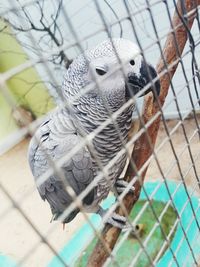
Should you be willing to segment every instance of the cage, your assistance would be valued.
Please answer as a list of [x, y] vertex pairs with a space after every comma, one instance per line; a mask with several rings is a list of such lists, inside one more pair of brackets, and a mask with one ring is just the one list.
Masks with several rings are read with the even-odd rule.
[[[0, 266], [7, 266], [148, 266], [198, 266], [200, 262], [199, 169], [199, 85], [200, 81], [199, 66], [199, 33], [200, 29], [198, 0], [175, 1], [145, 0], [134, 1], [128, 0], [90, 0], [78, 1], [32, 0], [28, 1], [2, 0], [0, 6], [0, 158], [0, 188], [1, 194], [0, 219]], [[92, 85], [81, 91], [72, 99], [63, 96], [64, 86], [62, 84], [74, 61], [80, 54], [87, 58], [86, 52], [105, 40], [109, 40], [116, 61], [110, 77], [118, 72], [125, 80], [126, 66], [113, 42], [114, 38], [132, 41], [138, 45], [138, 54], [143, 61], [155, 67], [158, 76], [153, 77], [148, 68], [146, 75], [150, 78], [149, 83], [121, 106], [113, 111], [107, 102], [103, 102], [104, 109], [98, 110], [97, 103], [94, 112], [101, 115], [101, 123], [88, 132], [82, 126], [82, 116], [77, 120], [74, 114], [73, 104], [95, 88], [100, 93], [105, 79], [91, 74]], [[27, 151], [31, 138], [50, 114], [56, 114], [56, 106], [68, 111], [82, 141], [76, 143], [63, 155], [56, 158], [44, 150], [45, 159], [49, 167], [35, 183], [28, 164]], [[61, 220], [78, 208], [80, 213], [70, 222], [66, 224], [63, 232], [59, 221], [50, 223], [51, 212], [47, 203], [43, 203], [36, 189], [47, 181], [53, 174], [58, 176], [71, 200], [61, 216]], [[84, 190], [77, 194], [62, 172], [62, 166], [86, 146], [98, 171]], [[89, 215], [83, 199], [96, 187], [103, 177], [111, 192], [101, 203], [102, 207], [107, 210], [105, 217], [110, 218], [113, 213], [126, 217], [129, 227], [125, 230], [107, 223], [97, 214]], [[107, 143], [110, 157], [107, 164], [96, 156], [95, 137], [112, 123], [114, 133], [122, 148], [113, 156], [115, 150]], [[114, 166], [118, 168], [120, 158], [124, 153], [128, 159], [120, 176], [126, 181], [126, 188], [119, 194], [110, 182], [109, 170]], [[118, 121], [121, 113], [133, 104], [134, 109], [131, 115], [131, 126], [125, 143]], [[160, 81], [160, 93], [156, 95], [156, 85]], [[152, 88], [152, 92], [140, 97], [148, 88]], [[116, 80], [110, 78], [113, 85], [119, 78], [116, 74]], [[43, 147], [36, 137], [37, 145]], [[104, 144], [103, 151], [108, 148]], [[98, 54], [97, 59], [102, 59]]]

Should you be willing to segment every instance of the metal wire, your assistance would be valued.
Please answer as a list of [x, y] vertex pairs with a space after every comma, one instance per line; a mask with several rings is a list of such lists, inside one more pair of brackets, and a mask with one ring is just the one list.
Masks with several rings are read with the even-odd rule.
[[187, 117], [187, 116], [186, 115], [186, 117]]
[[[157, 187], [149, 197], [145, 191], [145, 195], [147, 196], [148, 201], [146, 203], [140, 211], [135, 219], [134, 218], [133, 224], [137, 224], [140, 218], [144, 212], [146, 208], [150, 205], [151, 205], [151, 199], [153, 199], [153, 197], [159, 189], [162, 183], [157, 186]], [[159, 217], [158, 220], [160, 222], [166, 211], [169, 206], [169, 205], [173, 204], [172, 200], [174, 197], [177, 191], [182, 183], [178, 184], [175, 190], [171, 196], [170, 200], [167, 202], [165, 207]], [[155, 224], [152, 229], [152, 230], [148, 236], [147, 236], [145, 242], [144, 240], [145, 246], [149, 243], [148, 242], [156, 229], [159, 225], [160, 224], [156, 223]], [[115, 255], [119, 249], [123, 244], [127, 237], [130, 232], [128, 232], [127, 231], [126, 236], [123, 237], [118, 245], [114, 251]], [[165, 174], [162, 174], [163, 179], [164, 183], [167, 176], [168, 177], [170, 173], [176, 165], [175, 163], [172, 167], [171, 165], [168, 170], [166, 170]], [[192, 163], [188, 168], [183, 177], [185, 179], [188, 173], [191, 169], [193, 167]], [[186, 146], [185, 146], [178, 155], [178, 159], [182, 155], [186, 148]], [[142, 251], [141, 249], [139, 254], [134, 258], [134, 262], [136, 262]], [[197, 130], [195, 134], [194, 132], [190, 138], [190, 142], [191, 142], [197, 132]], [[196, 158], [195, 157], [195, 162], [197, 162], [197, 160], [200, 155], [200, 153], [199, 152]], [[188, 199], [187, 205], [188, 204], [190, 197], [191, 199], [192, 194], [190, 196]], [[182, 213], [183, 212], [180, 212], [180, 217]], [[184, 207], [182, 211], [184, 211], [185, 208]], [[178, 218], [178, 221], [180, 221], [180, 218]], [[165, 239], [168, 240], [168, 237]], [[194, 189], [193, 191], [192, 193], [194, 193]]]
[[[186, 115], [186, 117], [187, 117], [187, 116]], [[179, 125], [180, 125], [180, 124], [179, 123]], [[177, 128], [177, 127], [176, 126], [176, 128]], [[173, 133], [173, 132], [172, 131], [172, 133]], [[166, 139], [165, 138], [165, 140], [166, 140]]]
[[[123, 199], [135, 182], [140, 179], [142, 173], [151, 161], [155, 161], [157, 167], [162, 180], [156, 187], [150, 196], [144, 188], [143, 190], [147, 200], [134, 220], [130, 225], [136, 225], [148, 206], [150, 208], [156, 221], [147, 237], [143, 240], [138, 236], [136, 236], [140, 245], [139, 251], [130, 264], [130, 266], [134, 266], [142, 252], [144, 252], [151, 266], [154, 266], [161, 256], [167, 245], [173, 257], [170, 266], [174, 261], [178, 267], [177, 253], [185, 239], [189, 248], [188, 256], [191, 255], [196, 266], [198, 265], [198, 260], [194, 254], [193, 247], [188, 238], [188, 230], [194, 220], [200, 232], [200, 227], [199, 222], [195, 215], [199, 208], [194, 209], [191, 199], [192, 195], [200, 188], [200, 182], [197, 167], [197, 163], [200, 153], [194, 157], [191, 147], [192, 142], [198, 133], [200, 135], [200, 129], [196, 110], [200, 100], [197, 86], [200, 84], [200, 79], [199, 68], [195, 52], [200, 42], [198, 38], [195, 42], [192, 34], [187, 25], [189, 16], [195, 12], [199, 31], [199, 10], [197, 6], [187, 14], [184, 5], [182, 5], [183, 17], [178, 11], [175, 1], [173, 0], [174, 7], [182, 23], [176, 27], [184, 26], [187, 32], [190, 46], [182, 55], [180, 54], [175, 34], [176, 28], [173, 27], [171, 15], [172, 8], [167, 1], [157, 1], [151, 2], [146, 0], [143, 6], [133, 11], [128, 1], [123, 1], [124, 14], [118, 17], [118, 13], [109, 1], [105, 1], [107, 8], [111, 8], [115, 18], [114, 22], [108, 23], [104, 13], [105, 7], [103, 9], [98, 0], [94, 0], [84, 4], [88, 7], [92, 1], [102, 23], [102, 27], [82, 38], [73, 24], [73, 18], [80, 15], [83, 10], [79, 9], [69, 18], [67, 11], [67, 6], [63, 6], [62, 13], [64, 19], [69, 28], [74, 39], [69, 42], [65, 42], [45, 56], [38, 50], [38, 59], [31, 59], [20, 65], [0, 74], [0, 87], [1, 91], [11, 107], [16, 110], [17, 104], [10, 93], [6, 82], [15, 75], [39, 63], [43, 65], [48, 75], [56, 86], [60, 85], [48, 63], [48, 57], [62, 50], [67, 51], [75, 46], [83, 54], [84, 50], [83, 42], [100, 33], [105, 31], [110, 39], [112, 36], [109, 29], [118, 24], [120, 25], [120, 35], [123, 35], [123, 22], [129, 21], [131, 30], [141, 51], [143, 58], [147, 63], [147, 53], [148, 49], [156, 46], [165, 64], [165, 69], [160, 73], [159, 78], [166, 74], [179, 62], [184, 79], [181, 84], [179, 92], [175, 87], [171, 80], [171, 88], [173, 95], [163, 109], [159, 103], [160, 111], [154, 116], [145, 125], [143, 121], [137, 105], [136, 106], [136, 112], [142, 128], [129, 140], [127, 144], [123, 143], [121, 132], [116, 122], [117, 117], [128, 107], [134, 103], [137, 96], [141, 95], [144, 91], [155, 83], [156, 78], [140, 92], [126, 103], [122, 108], [113, 113], [105, 100], [104, 104], [107, 111], [108, 117], [101, 125], [88, 135], [79, 127], [83, 140], [77, 145], [65, 156], [55, 162], [51, 158], [47, 158], [51, 168], [38, 179], [38, 185], [42, 184], [51, 174], [57, 174], [65, 184], [66, 190], [72, 198], [73, 202], [65, 211], [61, 216], [61, 219], [66, 217], [72, 211], [77, 207], [80, 209], [93, 231], [95, 236], [100, 239], [103, 245], [110, 257], [104, 266], [108, 266], [111, 263], [116, 266], [120, 266], [116, 259], [116, 255], [119, 249], [123, 245], [131, 230], [128, 230], [123, 236], [113, 251], [108, 248], [101, 236], [101, 234], [90, 221], [88, 216], [85, 211], [82, 202], [83, 198], [92, 190], [103, 177], [109, 182], [108, 171], [117, 161], [122, 154], [126, 154], [136, 174], [122, 194], [116, 197], [116, 202], [107, 213], [109, 217], [115, 209], [120, 206], [128, 220], [130, 222], [127, 211], [123, 203]], [[97, 175], [92, 183], [78, 197], [66, 181], [65, 177], [61, 170], [61, 165], [85, 146], [89, 147], [91, 153], [95, 159], [101, 172]], [[147, 138], [149, 145], [152, 149], [153, 153], [141, 168], [137, 170], [136, 166], [131, 157], [130, 149], [142, 134], [147, 132], [147, 130], [155, 121], [161, 115], [166, 136], [154, 150], [151, 141], [151, 137], [147, 134]], [[111, 122], [114, 126], [117, 134], [123, 145], [123, 149], [104, 167], [99, 159], [93, 147], [92, 142], [96, 135], [102, 131]], [[63, 266], [67, 266], [65, 262], [55, 249], [52, 243], [48, 241], [48, 236], [57, 228], [53, 224], [46, 233], [41, 233], [38, 229], [37, 225], [33, 224], [26, 213], [22, 210], [21, 205], [35, 190], [35, 188], [31, 188], [20, 198], [16, 200], [7, 190], [5, 186], [0, 183], [0, 187], [12, 204], [5, 208], [0, 214], [0, 218], [5, 218], [14, 207], [18, 210], [21, 215], [33, 229], [40, 239], [59, 259]], [[173, 34], [176, 48], [177, 60], [168, 65], [165, 60], [162, 49], [162, 42], [166, 37], [168, 33], [161, 35], [158, 30], [154, 17], [153, 8], [164, 3], [170, 26], [169, 32]], [[135, 25], [134, 17], [143, 13], [148, 12], [149, 18], [142, 23], [151, 24], [156, 40], [147, 45], [143, 45], [137, 32], [137, 25]], [[166, 204], [161, 214], [157, 216], [151, 201], [164, 182], [170, 200]], [[152, 259], [147, 250], [148, 243], [158, 226], [163, 234], [164, 241], [155, 259]], [[176, 212], [177, 219], [167, 236], [160, 222], [171, 204]], [[169, 107], [171, 103], [175, 104], [178, 115], [178, 121], [174, 127], [169, 130], [165, 117], [164, 111]], [[174, 157], [168, 164], [167, 170], [164, 170], [159, 158], [159, 153], [168, 142]], [[180, 186], [183, 186], [187, 196], [187, 201], [179, 214], [174, 203], [174, 198]], [[167, 182], [169, 175], [176, 166], [178, 169], [181, 181], [177, 185], [175, 191], [171, 194]], [[71, 111], [71, 105], [80, 95], [90, 91], [95, 86], [98, 90], [101, 85], [99, 80], [93, 76], [94, 84], [89, 86], [78, 96], [73, 97], [68, 101], [64, 102], [61, 94], [60, 99], [63, 105]], [[178, 225], [180, 226], [183, 232], [183, 238], [174, 252], [170, 246], [170, 238]], [[182, 115], [178, 101], [183, 90], [187, 91], [191, 107], [185, 115]], [[180, 152], [176, 153], [176, 147], [172, 140], [180, 127], [183, 132], [185, 142]], [[190, 206], [193, 214], [189, 224], [185, 230], [181, 220], [181, 216], [187, 206]], [[192, 119], [195, 123], [195, 129], [189, 138], [185, 126], [188, 115], [192, 115]], [[29, 258], [32, 253], [36, 250], [39, 243], [37, 242], [24, 254], [23, 258], [19, 259], [19, 264], [24, 264]], [[188, 192], [187, 177], [191, 170], [193, 170], [196, 182], [192, 191]], [[3, 16], [19, 10], [16, 3], [10, 0], [11, 8], [1, 11], [0, 15]], [[24, 128], [21, 134], [23, 137], [28, 133], [33, 133], [38, 122], [34, 122]], [[191, 53], [191, 77], [188, 78], [187, 71], [183, 59], [189, 55]], [[190, 161], [186, 170], [183, 171], [181, 164], [181, 157], [185, 156], [187, 151]], [[124, 74], [124, 66], [115, 50], [118, 64], [111, 74], [119, 70]], [[32, 6], [38, 1], [30, 1], [19, 4], [21, 9]], [[32, 45], [37, 47], [37, 42], [35, 37], [31, 32], [27, 32]], [[196, 95], [195, 101], [192, 93], [192, 87]], [[19, 22], [23, 26], [23, 22], [19, 17]]]
[[[67, 182], [64, 177], [64, 174], [61, 169], [58, 169], [57, 167], [49, 156], [47, 154], [47, 160], [53, 168], [53, 172], [59, 176], [63, 182], [65, 186], [66, 191], [67, 191], [72, 198], [77, 208], [78, 207], [79, 207], [83, 214], [85, 218], [89, 223], [94, 232], [95, 232], [96, 236], [99, 236], [99, 239], [101, 239], [101, 237], [94, 227], [92, 223], [90, 223], [88, 215], [85, 212], [81, 202], [76, 198], [76, 194], [75, 193], [71, 187]], [[46, 67], [50, 77], [51, 73], [48, 67], [46, 66], [44, 67]], [[34, 39], [31, 35], [31, 39], [34, 45], [35, 41]], [[49, 243], [45, 243], [50, 247], [51, 250], [51, 246], [49, 246]], [[107, 248], [105, 244], [105, 249]], [[38, 139], [38, 143], [39, 145], [39, 141]], [[110, 253], [109, 249], [108, 252]], [[32, 34], [30, 33], [29, 33], [30, 35]], [[113, 261], [115, 261], [114, 258]], [[101, 169], [103, 170], [102, 167]], [[24, 258], [23, 261], [25, 260]], [[22, 263], [21, 261], [20, 264]], [[56, 252], [55, 254], [57, 254]], [[42, 55], [41, 56], [42, 58]], [[103, 240], [102, 241], [103, 243]]]

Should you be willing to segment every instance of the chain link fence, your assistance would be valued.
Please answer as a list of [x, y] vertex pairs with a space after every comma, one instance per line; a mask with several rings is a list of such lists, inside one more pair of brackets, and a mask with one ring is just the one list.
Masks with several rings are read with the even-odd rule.
[[[200, 39], [199, 2], [194, 0], [178, 1], [158, 1], [154, 0], [128, 1], [105, 0], [101, 1], [52, 1], [48, 0], [20, 1], [9, 0], [0, 3], [0, 109], [1, 128], [0, 138], [1, 166], [0, 184], [1, 198], [0, 215], [1, 221], [0, 266], [198, 266], [200, 250], [199, 241], [200, 222], [199, 217], [199, 92], [200, 77], [199, 70], [199, 43]], [[102, 97], [102, 89], [106, 80], [111, 87], [121, 75], [125, 89], [131, 90], [126, 70], [127, 63], [137, 67], [137, 56], [145, 62], [146, 78], [150, 80], [115, 109]], [[103, 58], [97, 48], [95, 58], [96, 73], [90, 73], [90, 81], [84, 86], [76, 80], [75, 75], [84, 75], [72, 60], [83, 54], [83, 64], [93, 65], [88, 52], [105, 39], [109, 40], [110, 48], [115, 58], [113, 68], [110, 74], [106, 68], [106, 52]], [[138, 51], [131, 60], [129, 51], [123, 52], [128, 56], [124, 59], [113, 38], [128, 39], [137, 44]], [[30, 159], [33, 175], [30, 171], [27, 156], [28, 145], [33, 135], [35, 139], [33, 146], [38, 147], [30, 153], [35, 162]], [[99, 204], [110, 207], [102, 212], [94, 203], [95, 195], [101, 194]], [[124, 230], [109, 223], [115, 213], [115, 223], [121, 223], [125, 217]], [[121, 124], [119, 119], [134, 106], [133, 114]], [[97, 95], [98, 101], [86, 103], [87, 109], [83, 103], [91, 93], [94, 100]], [[40, 199], [36, 188], [38, 186], [40, 195], [50, 203], [52, 209]], [[67, 91], [69, 84], [75, 84], [76, 93]], [[121, 101], [123, 97], [112, 96], [111, 102]], [[61, 199], [59, 213], [55, 213], [58, 199]], [[92, 205], [94, 213], [104, 214], [102, 220], [99, 215], [90, 215]], [[72, 181], [75, 176], [78, 181], [78, 190]], [[122, 181], [120, 193], [115, 181]], [[67, 223], [63, 232], [59, 220]], [[82, 189], [78, 179], [87, 181]], [[126, 160], [126, 167], [120, 170], [121, 162]], [[51, 192], [57, 192], [57, 198], [51, 199]], [[51, 222], [51, 211], [58, 222]], [[46, 147], [45, 140], [49, 140], [50, 147]], [[151, 70], [153, 65], [156, 69], [157, 75]], [[134, 88], [141, 87], [138, 80]], [[79, 107], [79, 113], [74, 110], [74, 106]], [[38, 127], [42, 132], [35, 134]], [[72, 167], [75, 163], [76, 173]], [[113, 172], [117, 173], [113, 180]], [[102, 106], [98, 106], [100, 100]]]

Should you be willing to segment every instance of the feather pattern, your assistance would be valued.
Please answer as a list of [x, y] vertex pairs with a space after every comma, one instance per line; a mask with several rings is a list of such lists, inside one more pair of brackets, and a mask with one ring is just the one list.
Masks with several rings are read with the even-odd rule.
[[[82, 137], [78, 135], [69, 113], [62, 109], [49, 116], [49, 118], [40, 126], [35, 136], [31, 141], [29, 149], [29, 163], [37, 183], [37, 179], [51, 167], [51, 162], [48, 160], [46, 154], [53, 162], [65, 156], [76, 144], [80, 142]], [[90, 184], [93, 179], [93, 168], [90, 154], [87, 148], [79, 149], [79, 152], [63, 163], [61, 169], [64, 174], [67, 183], [73, 188], [74, 192], [78, 195]], [[56, 174], [50, 176], [47, 180], [37, 187], [41, 197], [49, 202], [55, 220], [62, 214], [72, 201], [70, 196], [65, 189], [65, 185], [58, 174]], [[84, 198], [83, 202], [87, 205], [91, 204], [94, 198], [95, 188]], [[62, 222], [69, 222], [74, 218], [79, 211], [77, 208], [75, 213], [75, 210], [67, 216]]]
[[[127, 141], [134, 104], [131, 105], [119, 114], [114, 123], [111, 119], [107, 126], [92, 139], [92, 146], [86, 146], [82, 148], [74, 155], [69, 158], [65, 158], [75, 146], [82, 142], [84, 135], [91, 133], [110, 117], [111, 114], [123, 106], [130, 94], [127, 90], [127, 79], [131, 80], [132, 86], [133, 94], [138, 92], [139, 81], [145, 81], [145, 77], [141, 77], [142, 58], [136, 45], [127, 40], [121, 39], [113, 39], [112, 42], [108, 40], [79, 56], [72, 62], [65, 74], [62, 87], [64, 100], [71, 104], [70, 113], [67, 108], [61, 108], [52, 113], [38, 129], [29, 146], [29, 161], [32, 172], [35, 178], [37, 187], [41, 197], [49, 202], [53, 215], [56, 220], [73, 201], [65, 186], [66, 181], [78, 196], [94, 179], [111, 160], [118, 155]], [[121, 174], [126, 163], [126, 154], [122, 153], [116, 160], [114, 164], [107, 172], [107, 176], [102, 178], [83, 200], [83, 203], [88, 211], [92, 211], [108, 194]], [[61, 179], [60, 175], [56, 172], [45, 181], [39, 185], [38, 181], [39, 177], [47, 171], [51, 166], [51, 161], [54, 162], [62, 158], [63, 162], [61, 169], [64, 176], [65, 182]], [[77, 208], [64, 218], [63, 222], [70, 222], [80, 210]], [[123, 68], [123, 72], [119, 69], [113, 72], [118, 64], [118, 58], [120, 58]], [[99, 68], [104, 70], [105, 78], [98, 77]], [[97, 86], [94, 79], [100, 79]], [[133, 58], [135, 65], [129, 63]], [[83, 91], [90, 86], [90, 91]]]

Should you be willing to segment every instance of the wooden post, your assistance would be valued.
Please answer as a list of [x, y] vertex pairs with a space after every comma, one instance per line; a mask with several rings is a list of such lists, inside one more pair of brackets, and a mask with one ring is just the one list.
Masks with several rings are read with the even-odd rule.
[[[180, 55], [181, 55], [187, 40], [187, 31], [183, 25], [176, 11], [175, 11], [172, 22], [175, 31], [173, 36], [172, 32], [168, 34], [165, 45], [163, 50], [163, 54], [167, 65], [171, 64], [177, 60], [176, 45], [175, 46], [174, 36], [176, 38]], [[132, 154], [132, 158], [138, 170], [139, 170], [152, 154], [152, 151], [146, 136], [144, 132], [136, 142]], [[102, 243], [99, 240], [88, 261], [88, 267], [101, 267], [109, 256]], [[168, 93], [170, 82], [178, 66], [178, 61], [173, 67], [169, 69], [169, 72], [160, 77], [161, 88], [161, 92], [159, 97], [160, 105], [163, 106], [166, 97]], [[109, 250], [112, 251], [120, 234], [121, 230], [110, 225], [105, 225], [105, 226], [102, 232], [102, 236]], [[123, 202], [126, 208], [129, 213], [138, 199], [147, 169], [147, 167], [143, 172], [139, 180], [135, 181], [135, 192], [134, 196], [131, 194], [127, 194], [124, 198]], [[153, 104], [152, 101], [152, 96], [148, 96], [145, 101], [143, 120], [145, 124], [159, 111], [159, 107], [157, 103]], [[184, 3], [186, 11], [191, 14], [188, 17], [188, 28], [191, 29], [196, 13], [195, 7], [200, 4], [200, 0], [185, 0]], [[149, 137], [150, 137], [152, 146], [154, 147], [158, 132], [160, 121], [160, 117], [158, 117], [147, 130]], [[124, 176], [126, 181], [130, 182], [136, 174], [130, 163]], [[165, 65], [162, 59], [159, 59], [157, 66], [157, 72], [158, 74], [165, 70]], [[181, 0], [178, 0], [177, 5], [178, 11], [182, 16]], [[119, 206], [116, 211], [119, 215], [124, 215], [122, 210]]]

